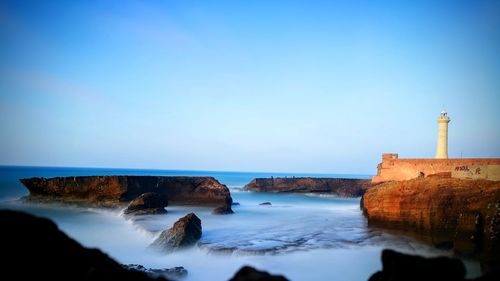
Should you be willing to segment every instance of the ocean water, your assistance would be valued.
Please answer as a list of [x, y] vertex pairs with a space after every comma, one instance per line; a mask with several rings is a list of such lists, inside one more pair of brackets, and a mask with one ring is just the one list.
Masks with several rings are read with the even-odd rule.
[[[2, 166], [0, 170], [0, 208], [20, 210], [51, 219], [57, 223], [60, 229], [85, 246], [99, 248], [121, 263], [132, 263], [154, 268], [184, 267], [189, 271], [185, 281], [208, 280], [228, 280], [242, 265], [248, 265], [277, 274], [282, 274], [292, 281], [315, 281], [328, 280], [365, 281], [372, 274], [381, 269], [380, 256], [382, 248], [390, 248], [403, 252], [428, 256], [453, 255], [451, 251], [439, 250], [408, 237], [389, 234], [369, 227], [359, 208], [359, 198], [338, 198], [333, 196], [309, 194], [281, 194], [243, 192], [242, 187], [256, 177], [266, 177], [297, 176], [370, 178], [366, 175], [253, 173], [230, 172], [112, 169], [24, 167], [12, 167]], [[241, 204], [233, 207], [235, 214], [222, 216], [211, 215], [212, 208], [187, 206], [168, 206], [166, 215], [146, 216], [136, 220], [127, 220], [121, 214], [121, 210], [100, 209], [69, 205], [24, 203], [18, 199], [29, 194], [27, 189], [19, 182], [20, 178], [35, 177], [76, 176], [81, 175], [153, 175], [212, 176], [229, 187], [234, 201]], [[203, 235], [197, 246], [170, 254], [162, 254], [148, 249], [148, 245], [165, 229], [170, 228], [176, 220], [189, 212], [193, 212], [202, 219]], [[464, 260], [470, 278], [480, 275], [479, 263], [471, 260]], [[272, 202], [271, 206], [260, 206], [261, 202]]]

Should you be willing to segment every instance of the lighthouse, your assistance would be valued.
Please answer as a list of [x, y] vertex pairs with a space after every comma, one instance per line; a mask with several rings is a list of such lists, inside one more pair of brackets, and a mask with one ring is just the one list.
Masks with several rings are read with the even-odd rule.
[[448, 117], [447, 112], [443, 110], [440, 115], [437, 121], [438, 121], [438, 139], [437, 144], [436, 159], [447, 159], [448, 157], [448, 123], [450, 122], [450, 118]]

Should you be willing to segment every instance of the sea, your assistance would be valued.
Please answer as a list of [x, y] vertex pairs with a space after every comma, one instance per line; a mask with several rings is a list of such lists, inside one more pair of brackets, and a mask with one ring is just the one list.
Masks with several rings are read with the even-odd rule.
[[[17, 210], [53, 220], [61, 230], [86, 247], [100, 249], [119, 262], [125, 264], [139, 264], [149, 268], [169, 268], [183, 266], [189, 273], [181, 280], [188, 281], [208, 280], [219, 281], [229, 280], [240, 267], [247, 265], [276, 274], [280, 274], [292, 281], [317, 281], [330, 280], [365, 281], [375, 272], [381, 270], [381, 251], [387, 248], [406, 253], [427, 256], [454, 256], [452, 251], [439, 249], [410, 237], [399, 235], [368, 227], [367, 222], [360, 209], [360, 198], [341, 198], [326, 194], [282, 194], [247, 192], [242, 187], [256, 177], [300, 177], [371, 178], [369, 175], [244, 172], [87, 168], [4, 166], [0, 166], [0, 208]], [[230, 215], [211, 215], [212, 208], [188, 206], [168, 206], [166, 215], [144, 216], [134, 220], [126, 219], [120, 209], [96, 208], [65, 204], [28, 203], [19, 199], [29, 194], [28, 190], [20, 183], [19, 179], [32, 177], [89, 176], [94, 175], [207, 176], [212, 176], [230, 188], [233, 201], [240, 204], [232, 207], [235, 213]], [[202, 236], [197, 246], [168, 254], [159, 253], [148, 247], [162, 231], [172, 226], [174, 222], [190, 212], [194, 212], [202, 221]], [[477, 261], [461, 258], [465, 263], [468, 277], [480, 276], [480, 267]], [[272, 205], [259, 205], [269, 201]]]

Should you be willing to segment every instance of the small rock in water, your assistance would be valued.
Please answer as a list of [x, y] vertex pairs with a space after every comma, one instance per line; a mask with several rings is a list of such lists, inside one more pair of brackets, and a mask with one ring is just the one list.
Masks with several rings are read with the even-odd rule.
[[228, 281], [289, 281], [284, 276], [280, 275], [272, 275], [267, 272], [263, 271], [256, 270], [256, 269], [248, 266], [244, 266]]
[[226, 205], [224, 206], [218, 207], [214, 209], [213, 208], [212, 214], [217, 215], [233, 214], [234, 213], [230, 205]]
[[226, 200], [223, 206], [218, 207], [213, 210], [212, 213], [212, 214], [217, 215], [221, 215], [232, 214], [234, 213], [232, 209], [231, 208], [232, 204], [232, 200], [231, 198], [227, 200]]
[[147, 268], [141, 265], [137, 264], [129, 264], [127, 265], [123, 265], [126, 269], [139, 271], [142, 272], [146, 273], [152, 277], [154, 278], [159, 277], [166, 277], [170, 279], [174, 279], [174, 280], [186, 277], [188, 273], [186, 269], [183, 267], [175, 267], [171, 268], [157, 269]]
[[151, 247], [156, 248], [168, 253], [174, 251], [179, 248], [187, 247], [193, 245], [201, 238], [202, 232], [201, 220], [193, 213], [189, 213], [189, 214], [181, 218], [176, 222], [174, 224], [172, 228], [163, 231], [160, 235], [150, 246]]
[[234, 202], [230, 205], [234, 206], [238, 206], [241, 204], [238, 202]]
[[262, 202], [264, 203], [260, 203], [259, 205], [273, 205], [269, 202]]
[[133, 200], [129, 205], [124, 211], [124, 215], [131, 215], [136, 216], [140, 215], [161, 214], [168, 213], [164, 208], [169, 205], [167, 199], [156, 193], [152, 192], [148, 192], [142, 194]]

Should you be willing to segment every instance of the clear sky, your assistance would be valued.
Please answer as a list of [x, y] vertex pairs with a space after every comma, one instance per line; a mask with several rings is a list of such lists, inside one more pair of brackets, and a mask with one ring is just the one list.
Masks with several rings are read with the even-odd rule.
[[353, 173], [374, 174], [382, 152], [397, 152], [402, 157], [434, 157], [437, 137], [437, 117], [444, 106], [451, 116], [449, 148], [450, 157], [500, 157], [500, 1], [254, 1], [0, 1], [0, 164], [212, 170]]

